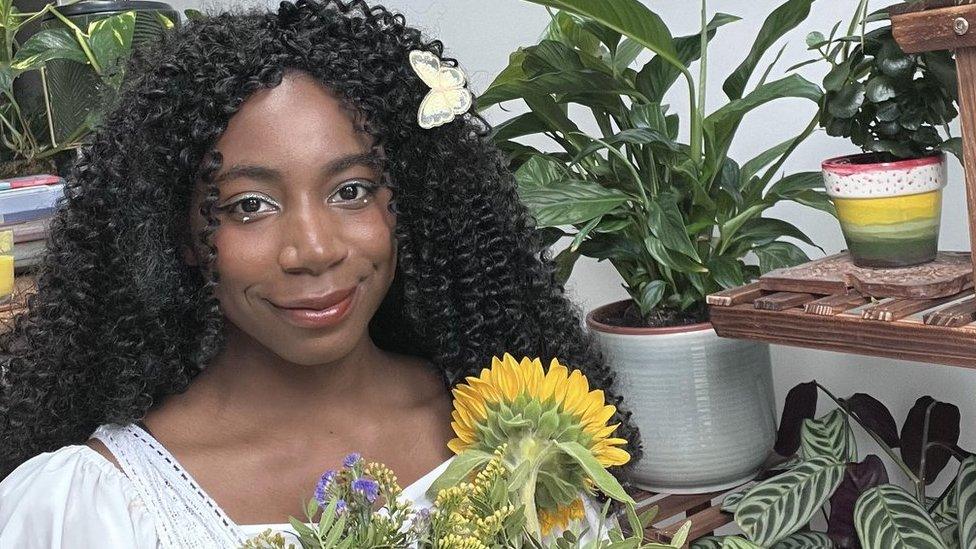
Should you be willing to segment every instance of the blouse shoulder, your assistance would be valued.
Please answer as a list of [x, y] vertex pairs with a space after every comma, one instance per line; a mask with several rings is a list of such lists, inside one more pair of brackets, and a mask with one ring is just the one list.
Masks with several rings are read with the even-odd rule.
[[17, 547], [23, 549], [49, 549], [65, 547], [156, 548], [158, 544], [153, 520], [131, 482], [115, 465], [91, 448], [84, 445], [69, 445], [54, 451], [40, 454], [25, 461], [0, 482], [0, 547]]

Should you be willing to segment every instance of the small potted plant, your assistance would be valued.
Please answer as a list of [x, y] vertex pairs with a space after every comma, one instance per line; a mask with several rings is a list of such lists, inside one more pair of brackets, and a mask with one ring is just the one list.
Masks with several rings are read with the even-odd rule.
[[942, 190], [946, 183], [946, 150], [960, 155], [960, 140], [947, 135], [947, 124], [956, 117], [957, 88], [954, 61], [948, 51], [905, 54], [894, 40], [884, 12], [867, 14], [867, 0], [861, 0], [846, 36], [836, 37], [837, 25], [827, 38], [819, 32], [809, 34], [808, 43], [831, 67], [823, 82], [825, 93], [821, 107], [820, 123], [829, 135], [849, 138], [863, 153], [829, 159], [823, 163], [824, 184], [835, 205], [848, 248], [855, 265], [869, 267], [902, 267], [928, 262], [936, 257], [941, 214]]
[[[729, 101], [709, 114], [704, 105], [707, 45], [720, 27], [739, 18], [719, 12], [709, 19], [703, 3], [700, 33], [675, 38], [657, 15], [635, 0], [596, 3], [591, 0], [531, 0], [558, 10], [540, 43], [512, 53], [509, 64], [478, 99], [480, 109], [508, 100], [523, 99], [531, 110], [495, 126], [493, 138], [515, 167], [519, 191], [549, 245], [566, 236], [572, 243], [554, 258], [564, 281], [581, 255], [613, 263], [631, 299], [596, 308], [586, 319], [617, 374], [618, 383], [642, 435], [645, 456], [628, 471], [632, 483], [654, 491], [690, 493], [715, 490], [751, 479], [771, 448], [776, 426], [768, 345], [718, 337], [708, 321], [706, 295], [743, 284], [768, 270], [808, 261], [806, 254], [789, 238], [813, 245], [809, 238], [789, 222], [763, 215], [779, 201], [794, 201], [833, 213], [818, 171], [780, 176], [781, 167], [798, 145], [816, 128], [815, 106], [821, 97], [820, 87], [794, 74], [774, 80], [771, 68], [757, 68], [766, 51], [808, 15], [811, 0], [790, 0], [777, 7], [764, 23], [747, 58], [723, 83]], [[807, 127], [741, 165], [727, 155], [735, 133], [745, 114], [759, 106], [787, 96], [811, 101], [811, 120]], [[679, 80], [688, 85], [690, 107], [681, 116], [663, 104], [664, 95]], [[583, 132], [571, 117], [570, 103], [588, 108], [600, 131], [599, 137]], [[546, 135], [564, 150], [547, 153], [515, 140], [526, 135]], [[631, 67], [647, 50], [654, 55], [645, 64]], [[681, 122], [687, 123], [689, 140], [678, 139]], [[758, 257], [758, 266], [743, 261], [750, 253]], [[700, 60], [697, 79], [691, 69]]]

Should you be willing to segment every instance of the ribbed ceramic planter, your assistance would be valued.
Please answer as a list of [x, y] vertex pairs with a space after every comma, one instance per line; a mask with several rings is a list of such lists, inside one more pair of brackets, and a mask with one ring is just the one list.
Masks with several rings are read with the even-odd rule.
[[937, 253], [942, 201], [942, 188], [947, 184], [945, 155], [940, 153], [932, 156], [888, 162], [872, 162], [877, 155], [871, 154], [852, 155], [828, 160], [822, 164], [825, 187], [837, 210], [843, 233], [855, 265], [866, 267], [900, 267], [920, 264], [933, 260]]
[[628, 328], [608, 325], [600, 321], [630, 304], [623, 300], [591, 311], [586, 320], [617, 375], [618, 386], [642, 436], [644, 455], [631, 471], [630, 480], [643, 489], [666, 493], [704, 493], [736, 486], [753, 477], [772, 449], [776, 435], [775, 405], [768, 345], [718, 337], [709, 323], [669, 328]]

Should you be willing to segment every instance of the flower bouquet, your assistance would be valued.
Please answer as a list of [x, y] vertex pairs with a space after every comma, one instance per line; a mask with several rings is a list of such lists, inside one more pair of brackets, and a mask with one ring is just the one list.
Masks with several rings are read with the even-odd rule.
[[[628, 463], [630, 456], [622, 447], [627, 441], [611, 436], [618, 425], [606, 425], [616, 408], [606, 404], [602, 390], [590, 390], [587, 377], [554, 359], [545, 371], [539, 358], [517, 360], [507, 354], [454, 389], [453, 427], [456, 436], [448, 445], [457, 454], [426, 492], [433, 505], [419, 508], [404, 498], [394, 473], [380, 463], [367, 462], [355, 453], [346, 458], [342, 470], [325, 472], [306, 508], [306, 523], [290, 518], [303, 548], [328, 549], [364, 548], [472, 549], [521, 548], [651, 549], [684, 546], [691, 524], [686, 522], [669, 545], [643, 542], [643, 532], [657, 511], [653, 508], [639, 518], [634, 501], [605, 468]], [[248, 549], [285, 547], [283, 537], [268, 530], [244, 546]], [[613, 500], [622, 505], [628, 528], [623, 528], [610, 511]], [[598, 491], [609, 498], [599, 511], [593, 505]]]

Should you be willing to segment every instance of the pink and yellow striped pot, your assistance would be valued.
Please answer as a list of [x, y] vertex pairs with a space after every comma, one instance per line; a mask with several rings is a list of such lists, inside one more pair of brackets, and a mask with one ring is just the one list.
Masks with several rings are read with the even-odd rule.
[[834, 158], [823, 162], [822, 169], [825, 187], [836, 208], [844, 236], [855, 265], [865, 267], [900, 267], [920, 264], [933, 260], [937, 252], [941, 216], [942, 190], [947, 181], [945, 153], [939, 153], [926, 157], [877, 163], [878, 154], [868, 153]]

